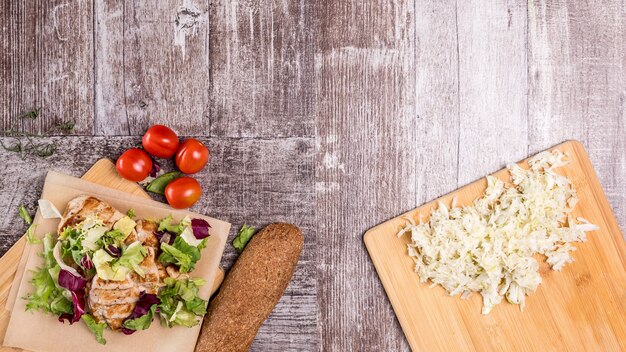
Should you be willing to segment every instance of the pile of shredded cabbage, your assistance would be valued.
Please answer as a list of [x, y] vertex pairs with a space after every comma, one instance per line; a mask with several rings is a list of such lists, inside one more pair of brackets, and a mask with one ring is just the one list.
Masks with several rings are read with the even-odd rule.
[[488, 314], [494, 306], [502, 301], [503, 295], [511, 304], [518, 304], [523, 311], [526, 293], [534, 292], [540, 283], [539, 265], [532, 255], [539, 253], [547, 257], [547, 262], [553, 270], [560, 270], [564, 265], [573, 261], [570, 252], [576, 249], [569, 243], [586, 241], [586, 233], [599, 228], [582, 218], [572, 219], [571, 214], [578, 200], [575, 189], [569, 179], [553, 171], [567, 163], [560, 151], [541, 153], [529, 159], [530, 169], [526, 170], [515, 164], [508, 166], [512, 181], [510, 185], [492, 176], [487, 177], [488, 186], [484, 195], [466, 207], [454, 207], [448, 209], [442, 202], [431, 214], [428, 222], [416, 224], [412, 219], [397, 235], [410, 234], [412, 243], [408, 245], [408, 253], [415, 262], [415, 270], [419, 275], [421, 282], [431, 281], [444, 287], [451, 296], [462, 293], [462, 298], [466, 298], [473, 292], [480, 292], [483, 298], [482, 314]]

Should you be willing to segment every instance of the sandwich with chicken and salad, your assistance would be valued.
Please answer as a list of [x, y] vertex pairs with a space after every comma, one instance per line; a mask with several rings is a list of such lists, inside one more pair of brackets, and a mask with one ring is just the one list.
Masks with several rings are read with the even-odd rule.
[[67, 321], [71, 324], [82, 321], [102, 344], [106, 343], [103, 333], [106, 328], [128, 335], [148, 328], [156, 317], [164, 327], [178, 326], [191, 327], [199, 324], [206, 311], [207, 301], [198, 297], [199, 287], [206, 283], [203, 279], [189, 276], [206, 245], [210, 226], [206, 220], [186, 217], [176, 223], [171, 216], [158, 220], [148, 219], [136, 219], [132, 211], [124, 214], [105, 202], [90, 196], [79, 196], [69, 202], [59, 224], [56, 236], [49, 233], [42, 237], [44, 265], [34, 271], [32, 281], [34, 290], [25, 297], [27, 310], [40, 311], [57, 316], [60, 322]]

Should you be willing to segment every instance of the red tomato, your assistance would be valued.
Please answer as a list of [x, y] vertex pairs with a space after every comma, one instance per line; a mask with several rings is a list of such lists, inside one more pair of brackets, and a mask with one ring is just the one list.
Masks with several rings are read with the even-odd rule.
[[177, 150], [175, 161], [177, 166], [183, 173], [192, 174], [197, 172], [204, 168], [209, 158], [209, 151], [203, 143], [195, 139], [191, 138], [184, 141]]
[[152, 160], [146, 152], [140, 149], [133, 148], [124, 152], [117, 160], [116, 165], [117, 172], [124, 178], [136, 182], [138, 182], [146, 178], [149, 174], [152, 168]]
[[163, 158], [169, 158], [173, 156], [179, 145], [179, 139], [175, 132], [169, 128], [163, 125], [154, 125], [147, 130], [142, 139], [142, 145], [147, 152], [156, 157]]
[[188, 177], [180, 177], [170, 182], [166, 187], [164, 193], [168, 202], [172, 207], [177, 209], [188, 208], [197, 202], [202, 193], [202, 189], [199, 183], [194, 178]]

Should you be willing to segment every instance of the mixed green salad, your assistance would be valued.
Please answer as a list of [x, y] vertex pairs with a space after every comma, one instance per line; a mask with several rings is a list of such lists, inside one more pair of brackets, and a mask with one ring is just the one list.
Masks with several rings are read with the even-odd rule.
[[206, 283], [203, 279], [190, 277], [187, 273], [191, 272], [201, 257], [201, 250], [206, 247], [209, 234], [209, 225], [205, 220], [185, 218], [178, 223], [170, 216], [158, 221], [158, 230], [153, 232], [158, 241], [156, 248], [149, 248], [143, 243], [130, 237], [136, 235], [134, 214], [130, 213], [115, 222], [112, 228], [96, 217], [88, 217], [79, 223], [63, 228], [57, 237], [49, 232], [39, 241], [43, 247], [41, 255], [44, 259], [44, 265], [34, 270], [31, 282], [35, 290], [26, 296], [26, 310], [39, 311], [55, 315], [61, 323], [67, 320], [71, 325], [81, 319], [95, 335], [98, 342], [102, 344], [106, 343], [103, 333], [108, 324], [89, 307], [89, 292], [94, 282], [118, 283], [127, 282], [132, 277], [142, 278], [146, 275], [145, 260], [149, 250], [153, 251], [155, 260], [163, 267], [173, 267], [178, 274], [174, 277], [168, 276], [158, 281], [158, 288], [152, 293], [142, 291], [130, 315], [124, 319], [120, 330], [127, 335], [148, 328], [156, 316], [163, 326], [172, 327], [178, 325], [188, 327], [197, 325], [206, 311], [207, 301], [198, 297], [199, 287]]

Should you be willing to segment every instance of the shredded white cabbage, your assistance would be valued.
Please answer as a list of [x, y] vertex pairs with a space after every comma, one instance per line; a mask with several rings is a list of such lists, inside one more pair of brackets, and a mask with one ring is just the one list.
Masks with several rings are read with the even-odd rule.
[[399, 232], [398, 236], [408, 233], [412, 237], [407, 251], [415, 262], [415, 270], [419, 275], [421, 283], [429, 281], [444, 287], [451, 296], [461, 294], [463, 299], [473, 292], [480, 292], [483, 298], [482, 314], [488, 314], [495, 305], [501, 302], [503, 295], [511, 304], [518, 304], [523, 311], [526, 294], [535, 291], [541, 280], [538, 270], [540, 265], [532, 256], [537, 253], [545, 255], [551, 268], [558, 271], [566, 264], [574, 261], [570, 253], [576, 249], [569, 243], [586, 241], [586, 232], [599, 229], [598, 227], [581, 218], [574, 220], [571, 214], [578, 200], [575, 189], [569, 179], [554, 172], [555, 168], [565, 165], [564, 155], [558, 151], [541, 153], [529, 159], [530, 169], [526, 170], [515, 164], [507, 166], [513, 183], [509, 185], [494, 177], [488, 176], [486, 193], [468, 206], [447, 208], [442, 202], [431, 214], [429, 221], [416, 223], [413, 219], [408, 219], [408, 224]]

